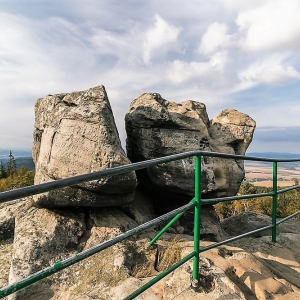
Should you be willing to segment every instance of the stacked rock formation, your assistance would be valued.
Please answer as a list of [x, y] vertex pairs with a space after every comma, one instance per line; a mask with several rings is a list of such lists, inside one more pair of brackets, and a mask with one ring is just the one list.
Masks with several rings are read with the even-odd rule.
[[[193, 193], [193, 160], [185, 160], [149, 169], [140, 175], [141, 185], [135, 194], [136, 178], [134, 173], [102, 179], [38, 196], [0, 204], [0, 288], [13, 283], [33, 273], [86, 250], [152, 219], [156, 216], [152, 206], [155, 198], [143, 188], [154, 188], [162, 193], [170, 192], [180, 200], [189, 199]], [[201, 254], [200, 285], [197, 289], [191, 289], [191, 260], [183, 265], [138, 297], [142, 299], [267, 299], [296, 299], [300, 298], [299, 269], [299, 222], [290, 220], [289, 224], [281, 226], [277, 244], [270, 243], [269, 231], [259, 238], [242, 240], [236, 246], [248, 250], [227, 246], [219, 247]], [[36, 184], [130, 163], [122, 149], [110, 106], [104, 87], [99, 86], [85, 91], [44, 97], [37, 102], [33, 154], [36, 165]], [[145, 232], [88, 258], [83, 261], [50, 276], [9, 296], [9, 300], [33, 299], [37, 300], [122, 299], [193, 250], [192, 237], [184, 231], [164, 234], [152, 247], [148, 244], [156, 233], [153, 229]], [[126, 117], [128, 155], [136, 161], [197, 149], [230, 153], [244, 154], [251, 140], [255, 124], [251, 118], [232, 109], [224, 110], [213, 121], [208, 120], [204, 104], [191, 101], [178, 104], [162, 99], [159, 94], [143, 94], [134, 101]], [[204, 197], [233, 195], [243, 177], [243, 165], [241, 161], [204, 158], [202, 178], [204, 182], [202, 193]], [[236, 225], [247, 219], [251, 229], [256, 229], [261, 224], [270, 225], [270, 218], [244, 213], [241, 218], [237, 216], [221, 222], [227, 236], [243, 233], [245, 226]], [[219, 234], [221, 227], [219, 220], [210, 216], [214, 209], [203, 208], [202, 212], [201, 235]], [[210, 242], [201, 241], [201, 246], [210, 246]]]
[[[131, 163], [123, 151], [111, 108], [104, 86], [101, 85], [84, 91], [65, 94], [50, 95], [37, 101], [35, 108], [35, 124], [33, 152], [33, 157], [36, 167], [35, 184], [51, 181], [128, 164]], [[35, 196], [35, 205], [39, 207], [85, 206], [95, 207], [123, 205], [133, 200], [136, 183], [135, 172], [101, 179]]]
[[[251, 141], [255, 127], [255, 121], [248, 116], [233, 109], [225, 109], [215, 118], [210, 121], [207, 114], [205, 104], [189, 100], [179, 104], [163, 99], [158, 93], [146, 93], [141, 95], [131, 103], [130, 108], [125, 117], [127, 136], [127, 153], [130, 160], [135, 162], [159, 157], [194, 150], [200, 150], [233, 154], [244, 155]], [[194, 194], [194, 166], [193, 159], [192, 158], [153, 167], [139, 173], [139, 180], [146, 188], [186, 201]], [[244, 177], [243, 160], [225, 159], [205, 157], [202, 162], [202, 194], [204, 198], [231, 196], [236, 194]]]

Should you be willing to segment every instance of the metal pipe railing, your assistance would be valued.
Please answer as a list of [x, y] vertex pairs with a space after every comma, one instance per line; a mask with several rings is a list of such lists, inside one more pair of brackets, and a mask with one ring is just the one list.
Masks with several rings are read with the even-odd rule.
[[198, 282], [199, 276], [199, 266], [200, 256], [199, 258], [200, 252], [199, 253], [200, 245], [200, 236], [201, 204], [201, 155], [197, 155], [196, 157], [195, 155], [195, 198], [194, 219], [194, 248], [195, 256], [193, 262], [193, 272], [192, 276], [195, 281]]
[[[60, 262], [56, 262], [54, 265], [44, 269], [5, 287], [0, 290], [0, 298], [2, 298], [63, 269], [68, 267], [117, 243], [156, 224], [167, 220], [173, 218], [152, 240], [149, 244], [152, 244], [188, 210], [194, 207], [194, 251], [178, 262], [169, 269], [164, 271], [156, 277], [127, 297], [126, 300], [132, 299], [143, 292], [171, 272], [190, 259], [194, 257], [192, 278], [194, 282], [198, 282], [199, 276], [199, 269], [200, 253], [267, 229], [272, 229], [272, 241], [276, 243], [276, 226], [285, 221], [299, 214], [299, 211], [279, 221], [276, 220], [278, 194], [286, 192], [295, 189], [300, 188], [300, 185], [295, 186], [279, 190], [277, 188], [277, 162], [295, 162], [300, 161], [300, 159], [271, 159], [230, 154], [201, 151], [192, 151], [140, 162], [96, 172], [53, 181], [37, 185], [0, 193], [0, 203], [6, 202], [25, 197], [89, 181], [111, 176], [123, 174], [129, 172], [151, 167], [160, 164], [195, 156], [195, 197], [187, 204], [175, 210], [121, 234], [114, 238], [93, 247]], [[201, 199], [201, 156], [219, 157], [232, 159], [273, 162], [273, 191], [265, 193], [257, 194], [234, 196], [221, 198]], [[272, 225], [267, 226], [202, 248], [200, 246], [201, 205], [214, 204], [220, 202], [264, 197], [265, 196], [272, 196]]]
[[276, 243], [276, 235], [277, 229], [276, 225], [277, 209], [277, 198], [278, 194], [277, 189], [277, 162], [273, 162], [273, 187], [272, 206], [272, 242]]
[[[149, 243], [151, 245], [152, 245], [158, 240], [160, 236], [170, 228], [175, 222], [179, 220], [179, 218], [187, 211], [184, 211], [178, 214], [168, 223], [159, 231]], [[193, 199], [189, 202], [194, 204], [195, 207], [195, 199]]]
[[195, 257], [196, 253], [195, 252], [191, 252], [191, 253], [168, 269], [164, 271], [141, 287], [131, 294], [123, 299], [124, 300], [131, 300], [138, 296], [157, 282], [179, 267], [190, 259], [194, 257]]
[[227, 158], [255, 161], [274, 162], [293, 162], [300, 161], [300, 159], [273, 159], [247, 156], [204, 151], [196, 151], [192, 151], [149, 160], [112, 168], [96, 172], [74, 176], [69, 178], [61, 179], [36, 185], [26, 187], [0, 193], [0, 203], [6, 202], [17, 199], [42, 193], [52, 190], [74, 185], [89, 181], [111, 176], [118, 175], [146, 168], [160, 164], [191, 157], [199, 155], [205, 156]]
[[51, 266], [22, 279], [19, 281], [11, 284], [1, 289], [0, 290], [0, 299], [16, 291], [24, 288], [38, 281], [62, 270], [80, 261], [93, 255], [118, 243], [126, 239], [131, 236], [136, 234], [161, 222], [165, 221], [177, 214], [186, 211], [195, 206], [196, 205], [192, 202], [168, 213], [161, 216], [119, 235], [114, 238], [90, 248], [67, 259], [55, 263]]

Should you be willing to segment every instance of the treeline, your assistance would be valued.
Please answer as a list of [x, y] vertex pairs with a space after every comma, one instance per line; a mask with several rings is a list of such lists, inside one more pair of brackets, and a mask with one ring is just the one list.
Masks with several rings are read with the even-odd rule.
[[[254, 212], [271, 216], [272, 214], [272, 196], [265, 196], [263, 197], [259, 197], [247, 200], [240, 200], [221, 202], [215, 205], [215, 208], [220, 218], [227, 218], [234, 215], [244, 212]], [[295, 212], [300, 210], [300, 189], [295, 189], [285, 193], [279, 194], [277, 200], [277, 217], [282, 218], [287, 216]], [[264, 193], [268, 193], [272, 192], [272, 188], [264, 187], [258, 187], [248, 182], [243, 182], [237, 195], [259, 194]], [[294, 186], [299, 185], [299, 180], [294, 180]], [[296, 218], [300, 218], [299, 214]]]
[[35, 184], [34, 183], [34, 171], [29, 170], [28, 168], [23, 166], [18, 170], [17, 171], [17, 167], [15, 159], [11, 151], [10, 151], [9, 155], [9, 159], [6, 165], [6, 167], [2, 161], [0, 161], [0, 192], [6, 191], [31, 185]]

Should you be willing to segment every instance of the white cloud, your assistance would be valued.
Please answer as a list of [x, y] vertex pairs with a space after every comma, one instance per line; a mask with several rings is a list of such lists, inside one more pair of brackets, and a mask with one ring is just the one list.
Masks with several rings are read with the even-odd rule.
[[300, 80], [300, 73], [292, 66], [284, 66], [280, 61], [276, 55], [274, 58], [270, 58], [265, 60], [256, 62], [252, 64], [244, 70], [240, 72], [238, 76], [240, 80], [242, 85], [250, 87], [262, 83], [268, 85], [279, 85], [288, 84], [298, 80]]
[[289, 0], [288, 2], [280, 0], [274, 0], [272, 1], [261, 1], [261, 6], [239, 12], [236, 22], [239, 27], [240, 31], [245, 31], [245, 36], [241, 41], [241, 45], [245, 50], [254, 51], [275, 51], [300, 49], [300, 0]]
[[299, 80], [300, 78], [300, 73], [296, 71], [294, 67], [290, 66], [284, 67], [280, 65], [276, 65], [274, 66], [268, 67], [261, 70], [258, 74], [258, 80], [264, 83], [269, 84], [282, 84], [290, 82], [295, 80]]
[[[62, 1], [62, 5], [38, 4], [31, 9], [21, 2], [17, 6], [8, 1], [7, 4], [0, 4], [0, 64], [1, 116], [0, 129], [2, 140], [10, 123], [10, 135], [14, 137], [13, 145], [17, 145], [22, 135], [31, 140], [34, 103], [38, 97], [42, 97], [48, 94], [81, 90], [100, 84], [104, 84], [111, 102], [119, 130], [123, 140], [125, 139], [124, 124], [124, 116], [132, 100], [142, 92], [157, 92], [167, 99], [178, 101], [189, 99], [205, 102], [211, 117], [225, 107], [233, 107], [250, 114], [259, 124], [272, 125], [280, 120], [281, 124], [299, 124], [299, 110], [294, 114], [299, 97], [299, 89], [296, 84], [288, 86], [288, 93], [284, 86], [299, 80], [300, 65], [299, 54], [299, 11], [297, 1], [259, 0], [244, 1], [236, 0], [191, 0], [188, 5], [183, 5], [181, 0], [151, 1], [132, 1], [126, 2], [89, 0], [84, 4], [80, 0], [74, 2]], [[277, 103], [276, 109], [280, 112], [274, 118], [275, 110], [271, 112], [272, 118], [265, 117]], [[286, 100], [293, 109], [287, 108], [284, 114], [282, 104]], [[0, 141], [5, 148], [8, 144], [9, 135], [5, 143]], [[255, 106], [251, 97], [258, 99]], [[278, 100], [284, 94], [284, 101]], [[15, 119], [11, 121], [12, 111]], [[265, 112], [259, 115], [258, 110]]]
[[226, 10], [231, 10], [236, 11], [238, 12], [256, 8], [261, 6], [273, 0], [253, 0], [249, 1], [233, 0], [218, 0], [219, 3], [223, 6], [224, 6]]
[[210, 68], [211, 66], [214, 70], [220, 72], [218, 73], [222, 73], [224, 70], [228, 61], [228, 53], [225, 51], [221, 51], [216, 53], [212, 56], [211, 57], [209, 62]]
[[209, 54], [213, 53], [221, 48], [224, 48], [228, 46], [230, 42], [231, 37], [228, 33], [227, 35], [228, 27], [225, 23], [221, 24], [217, 22], [210, 24], [207, 30], [202, 37], [198, 50], [201, 53], [205, 54]]
[[176, 45], [176, 41], [181, 31], [182, 28], [171, 25], [158, 15], [156, 13], [155, 18], [156, 20], [154, 26], [147, 31], [145, 35], [145, 39], [143, 44], [144, 52], [144, 62], [147, 63], [149, 62], [155, 51], [159, 53], [165, 52]]
[[171, 64], [168, 71], [168, 77], [171, 81], [175, 83], [179, 83], [184, 82], [196, 77], [200, 78], [208, 74], [210, 70], [209, 69], [209, 64], [204, 62], [186, 62], [178, 60], [174, 60]]
[[167, 75], [170, 80], [176, 84], [189, 81], [189, 80], [193, 79], [209, 81], [217, 72], [218, 76], [222, 76], [222, 72], [223, 72], [227, 62], [228, 58], [226, 52], [218, 52], [212, 56], [209, 61], [203, 62], [198, 62], [194, 61], [190, 62], [186, 62], [178, 60], [173, 61], [170, 65], [167, 71]]
[[[93, 54], [93, 50], [87, 48], [82, 38], [80, 27], [60, 18], [49, 18], [45, 20], [31, 20], [22, 16], [17, 16], [13, 17], [5, 13], [1, 13], [0, 18], [1, 22], [0, 25], [4, 33], [0, 35], [0, 86], [4, 91], [1, 96], [8, 101], [15, 101], [16, 97], [15, 86], [24, 94], [33, 96], [31, 103], [35, 101], [37, 96], [42, 96], [48, 93], [53, 93], [67, 90], [71, 79], [77, 82], [86, 78], [85, 70], [82, 66], [91, 68], [94, 59]], [[25, 97], [21, 97], [18, 102], [22, 101]]]

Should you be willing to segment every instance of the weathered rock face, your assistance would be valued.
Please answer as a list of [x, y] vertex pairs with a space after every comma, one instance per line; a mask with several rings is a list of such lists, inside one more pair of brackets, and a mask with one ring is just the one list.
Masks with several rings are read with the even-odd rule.
[[[255, 230], [268, 226], [272, 225], [272, 218], [266, 215], [253, 212], [242, 212], [244, 213], [237, 214], [222, 220], [221, 225], [222, 229], [230, 236], [237, 236]], [[276, 231], [280, 239], [283, 236], [287, 237], [292, 238], [294, 234], [298, 234], [299, 226], [300, 222], [297, 220], [289, 220], [278, 225]], [[263, 231], [254, 234], [251, 236], [255, 237], [272, 236], [272, 229], [267, 229]], [[288, 242], [283, 246], [289, 248]], [[293, 249], [294, 253], [298, 250]], [[296, 241], [300, 244], [300, 240]], [[293, 244], [297, 243], [294, 240]]]
[[[217, 117], [209, 121], [204, 104], [189, 100], [179, 104], [165, 100], [159, 94], [147, 93], [141, 95], [131, 103], [130, 109], [125, 116], [127, 136], [127, 155], [134, 162], [150, 159], [192, 150], [199, 150], [243, 155], [251, 141], [255, 127], [255, 123], [249, 116], [232, 109], [223, 110]], [[178, 197], [185, 201], [194, 194], [194, 167], [193, 158], [190, 158], [153, 167], [138, 173], [139, 179], [144, 186], [162, 193], [169, 194], [173, 197]], [[204, 157], [202, 161], [202, 194], [204, 198], [230, 196], [235, 195], [244, 177], [243, 161], [216, 158]]]
[[[208, 300], [219, 299], [299, 299], [300, 295], [299, 272], [300, 268], [299, 259], [300, 220], [289, 220], [281, 225], [281, 232], [277, 238], [277, 243], [272, 243], [270, 235], [257, 238], [244, 238], [229, 245], [219, 247], [202, 253], [199, 270], [200, 278], [200, 286], [195, 289], [191, 288], [191, 272], [193, 263], [191, 259], [136, 298], [139, 299], [204, 299]], [[5, 286], [44, 268], [94, 246], [138, 225], [133, 219], [118, 208], [78, 208], [38, 209], [32, 206], [32, 200], [28, 198], [20, 201], [0, 205], [0, 215], [4, 216], [5, 212], [11, 211], [8, 219], [13, 219], [12, 231], [0, 239], [0, 288]], [[80, 299], [122, 299], [185, 256], [193, 251], [192, 235], [165, 233], [153, 246], [149, 246], [149, 242], [157, 232], [149, 228], [147, 231], [90, 257], [72, 266], [50, 276], [5, 298], [11, 300]], [[143, 207], [137, 207], [136, 211], [130, 213], [139, 217], [143, 212]], [[7, 228], [7, 222], [0, 224], [1, 233]], [[201, 241], [201, 247], [210, 246], [211, 242]], [[145, 207], [150, 203], [144, 198]]]
[[[116, 208], [88, 208], [40, 209], [29, 206], [25, 209], [21, 209], [15, 216], [16, 222], [9, 277], [9, 282], [13, 283], [29, 275], [66, 258], [75, 255], [80, 251], [90, 248], [119, 234], [123, 231], [136, 227], [137, 223]], [[113, 285], [128, 275], [128, 269], [125, 265], [135, 262], [129, 257], [134, 254], [130, 251], [130, 242], [124, 243], [103, 251], [100, 256], [96, 255], [86, 260], [83, 264], [79, 263], [72, 267], [45, 279], [27, 288], [21, 290], [11, 295], [8, 299], [74, 299], [75, 295], [85, 294], [88, 289], [93, 295], [100, 295], [103, 285]]]
[[[254, 213], [255, 212], [246, 212], [234, 215], [221, 221], [221, 226], [224, 231], [231, 236], [236, 236], [255, 230], [271, 225], [272, 225], [272, 218], [266, 215]], [[261, 232], [255, 234], [252, 236], [259, 237], [273, 234], [271, 229], [268, 229]], [[280, 228], [278, 228], [276, 233], [280, 233]]]
[[[33, 154], [36, 169], [35, 184], [93, 172], [130, 163], [122, 148], [110, 104], [104, 86], [98, 86], [85, 91], [54, 95], [39, 99], [35, 106], [35, 124]], [[43, 207], [76, 206], [112, 206], [121, 205], [131, 202], [136, 184], [136, 178], [133, 172], [128, 174], [101, 179], [35, 196], [34, 200], [36, 206]]]
[[31, 201], [27, 199], [19, 199], [21, 200], [11, 201], [7, 203], [0, 203], [0, 258], [1, 262], [0, 267], [0, 288], [8, 285], [9, 272], [11, 260], [13, 249], [13, 244], [15, 224], [15, 218], [17, 214], [18, 216], [19, 211], [23, 211], [28, 209], [31, 205]]

